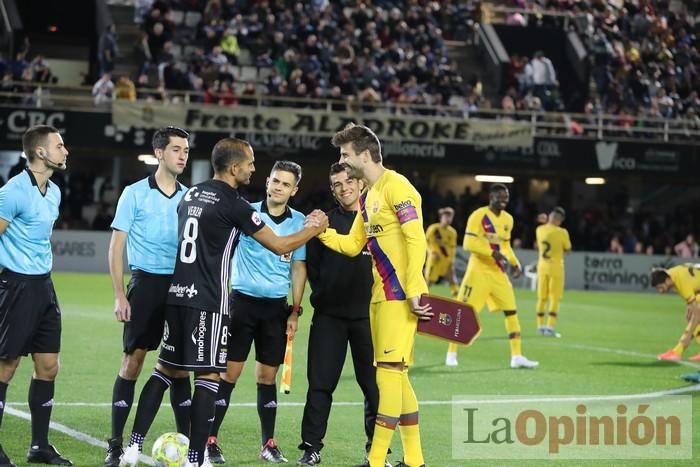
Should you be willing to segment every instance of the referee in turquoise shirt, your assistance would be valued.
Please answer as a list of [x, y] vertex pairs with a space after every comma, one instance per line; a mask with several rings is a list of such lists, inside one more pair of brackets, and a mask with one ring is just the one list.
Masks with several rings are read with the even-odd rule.
[[[54, 223], [58, 217], [61, 194], [59, 188], [50, 179], [54, 172], [66, 170], [68, 152], [61, 136], [55, 127], [40, 125], [28, 129], [23, 136], [23, 149], [28, 161], [27, 168], [12, 178], [0, 190], [0, 324], [0, 424], [4, 410], [7, 389], [22, 356], [31, 354], [34, 362], [34, 373], [29, 389], [28, 401], [31, 414], [32, 439], [27, 455], [27, 462], [71, 466], [72, 462], [60, 454], [48, 441], [48, 430], [54, 399], [54, 383], [58, 372], [61, 335], [61, 313], [50, 274], [52, 267], [52, 253], [50, 239]], [[13, 466], [7, 455], [0, 445], [0, 465]]]
[[[176, 180], [185, 170], [189, 154], [189, 134], [181, 128], [169, 127], [156, 130], [152, 139], [152, 147], [159, 164], [155, 173], [125, 188], [120, 196], [114, 218], [108, 259], [115, 299], [114, 311], [117, 321], [124, 323], [122, 361], [113, 388], [111, 418], [111, 435], [104, 463], [105, 467], [118, 467], [123, 450], [123, 431], [134, 399], [135, 385], [142, 369], [147, 352], [158, 349], [163, 335], [166, 303], [175, 265], [178, 245], [178, 206], [188, 188]], [[176, 378], [165, 378], [165, 387], [170, 387], [170, 397], [175, 416], [177, 431], [189, 436], [191, 393], [189, 374], [184, 370]], [[131, 278], [125, 291], [124, 284], [123, 255], [125, 247]], [[137, 429], [144, 431], [139, 418]]]
[[[284, 358], [287, 334], [293, 335], [297, 328], [306, 279], [306, 247], [302, 246], [281, 256], [271, 252], [247, 235], [242, 235], [232, 262], [231, 286], [233, 290], [230, 301], [231, 318], [228, 351], [227, 371], [221, 375], [216, 405], [216, 416], [207, 448], [212, 463], [223, 463], [224, 459], [217, 438], [219, 429], [228, 408], [232, 391], [240, 375], [253, 342], [256, 354], [257, 404], [262, 433], [260, 458], [272, 463], [287, 462], [274, 440], [277, 403], [276, 377], [277, 371]], [[267, 225], [271, 227], [278, 236], [288, 235], [303, 230], [305, 215], [287, 206], [289, 199], [296, 194], [302, 175], [302, 168], [292, 161], [276, 161], [266, 182], [266, 200], [252, 204]], [[288, 307], [287, 298], [291, 284], [293, 304]]]

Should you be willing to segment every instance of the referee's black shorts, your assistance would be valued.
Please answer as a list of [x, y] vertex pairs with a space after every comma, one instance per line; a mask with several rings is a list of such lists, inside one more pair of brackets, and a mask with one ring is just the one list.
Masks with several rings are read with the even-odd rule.
[[14, 360], [19, 357], [34, 353], [56, 353], [60, 352], [61, 330], [61, 313], [52, 281], [49, 274], [37, 275], [29, 275], [16, 273], [6, 269], [0, 273], [0, 360]]
[[269, 366], [278, 366], [283, 362], [286, 344], [286, 336], [287, 320], [289, 316], [286, 297], [275, 299], [253, 297], [235, 291], [230, 295], [229, 308], [231, 316], [230, 335], [228, 346], [228, 361], [246, 362], [253, 341], [255, 345], [256, 361]]
[[132, 275], [127, 288], [126, 296], [131, 307], [131, 320], [124, 323], [123, 336], [123, 352], [130, 354], [137, 349], [154, 350], [158, 348], [162, 339], [168, 290], [172, 280], [172, 275], [156, 274], [135, 270]]

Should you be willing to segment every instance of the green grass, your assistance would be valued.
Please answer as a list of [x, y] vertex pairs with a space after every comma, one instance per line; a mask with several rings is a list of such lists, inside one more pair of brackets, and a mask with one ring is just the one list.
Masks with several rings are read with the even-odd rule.
[[[653, 356], [674, 344], [684, 326], [685, 308], [680, 299], [674, 296], [569, 291], [564, 298], [558, 327], [564, 338], [554, 340], [535, 336], [534, 292], [517, 290], [525, 355], [542, 363], [535, 371], [509, 370], [509, 352], [501, 313], [481, 313], [483, 333], [473, 346], [460, 352], [460, 367], [446, 368], [444, 364], [445, 344], [423, 337], [418, 337], [415, 367], [411, 371], [413, 385], [420, 400], [447, 401], [458, 395], [568, 395], [636, 394], [687, 386], [677, 376], [690, 371], [692, 367], [656, 361]], [[121, 327], [113, 318], [110, 280], [105, 274], [53, 274], [63, 313], [63, 347], [53, 420], [99, 439], [106, 439], [110, 433], [110, 402], [113, 382], [119, 365], [121, 348]], [[426, 462], [430, 467], [472, 465], [543, 465], [545, 460], [515, 461], [452, 460], [451, 411], [450, 405], [427, 405], [421, 406], [421, 429]], [[306, 344], [308, 336], [309, 313], [302, 317], [295, 348], [292, 395], [279, 395], [277, 439], [290, 460], [296, 460], [302, 410], [300, 405], [284, 406], [285, 402], [303, 403], [305, 399]], [[362, 408], [358, 405], [333, 407], [323, 453], [323, 465], [336, 466], [356, 465], [362, 460], [364, 441]], [[258, 465], [259, 429], [256, 408], [231, 407], [220, 437], [230, 465]], [[23, 461], [30, 437], [29, 422], [5, 413], [0, 440], [14, 462]], [[52, 430], [50, 440], [78, 465], [101, 466], [104, 451]], [[27, 412], [26, 395], [31, 373], [31, 361], [24, 360], [8, 391], [8, 400], [13, 408]], [[692, 461], [575, 461], [553, 460], [550, 465], [698, 465], [700, 455], [695, 452]], [[334, 397], [336, 401], [360, 402], [361, 398], [349, 360]], [[252, 365], [248, 365], [233, 395], [232, 403], [255, 402], [256, 396]], [[172, 411], [164, 406], [155, 422], [146, 449], [157, 434], [174, 429]], [[694, 445], [700, 444], [700, 409], [696, 403], [693, 409]], [[156, 357], [151, 354], [139, 382], [138, 391], [145, 381]], [[394, 437], [392, 461], [402, 458], [398, 432]], [[66, 406], [61, 403], [103, 403], [99, 406]], [[698, 347], [694, 343], [687, 355], [695, 354]], [[135, 407], [126, 426], [129, 433]]]

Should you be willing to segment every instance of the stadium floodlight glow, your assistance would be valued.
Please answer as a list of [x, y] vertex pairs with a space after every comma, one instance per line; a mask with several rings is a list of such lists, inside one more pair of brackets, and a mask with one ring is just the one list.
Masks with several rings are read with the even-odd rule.
[[488, 175], [476, 175], [474, 180], [481, 182], [506, 183], [513, 183], [514, 178], [510, 176]]
[[585, 178], [585, 183], [588, 185], [602, 185], [606, 183], [605, 179], [601, 177], [589, 177]]
[[143, 162], [147, 165], [158, 165], [158, 160], [155, 156], [148, 154], [142, 154], [137, 157], [139, 161]]

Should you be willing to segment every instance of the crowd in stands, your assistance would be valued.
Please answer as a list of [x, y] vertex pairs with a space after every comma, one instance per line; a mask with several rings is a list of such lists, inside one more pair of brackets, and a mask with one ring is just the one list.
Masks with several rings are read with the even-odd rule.
[[[420, 105], [445, 106], [453, 96], [463, 97], [474, 94], [474, 83], [464, 82], [455, 62], [448, 57], [445, 40], [453, 37], [469, 25], [479, 2], [472, 1], [378, 0], [369, 2], [316, 0], [305, 2], [282, 0], [267, 1], [197, 0], [135, 1], [136, 20], [142, 25], [143, 37], [138, 47], [144, 63], [134, 81], [137, 97], [167, 98], [179, 91], [194, 91], [189, 100], [220, 105], [234, 105], [253, 95], [300, 98], [331, 98], [341, 101], [340, 106], [358, 105], [368, 110], [374, 105], [393, 102], [404, 113], [422, 113]], [[113, 83], [93, 90], [97, 102], [114, 97], [116, 84], [112, 81], [113, 57], [118, 53], [113, 28], [108, 28], [99, 40], [101, 81]], [[252, 83], [241, 82], [239, 65], [245, 65], [255, 70]], [[159, 92], [139, 92], [147, 87]]]
[[[660, 118], [684, 120], [688, 128], [697, 130], [700, 126], [700, 72], [700, 53], [698, 49], [698, 34], [700, 30], [700, 2], [671, 0], [608, 0], [511, 0], [505, 3], [512, 7], [540, 11], [535, 14], [512, 13], [507, 20], [508, 24], [519, 25], [550, 23], [575, 27], [588, 48], [591, 64], [591, 98], [584, 109], [571, 109], [593, 114], [603, 113], [620, 115], [618, 125], [627, 128], [639, 125], [639, 118]], [[518, 77], [521, 86], [514, 95], [521, 100], [531, 95], [522, 92], [522, 82], [526, 80], [524, 65], [529, 59], [516, 56], [512, 58], [512, 74]], [[565, 12], [571, 16], [550, 16], [549, 21], [542, 11]], [[507, 96], [503, 103], [503, 108], [511, 104]]]

